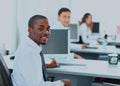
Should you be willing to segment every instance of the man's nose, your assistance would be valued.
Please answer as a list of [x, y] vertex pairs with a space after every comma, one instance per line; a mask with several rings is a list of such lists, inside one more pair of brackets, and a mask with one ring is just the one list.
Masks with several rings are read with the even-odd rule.
[[45, 35], [49, 36], [50, 35], [50, 31], [46, 30], [45, 32], [44, 30]]

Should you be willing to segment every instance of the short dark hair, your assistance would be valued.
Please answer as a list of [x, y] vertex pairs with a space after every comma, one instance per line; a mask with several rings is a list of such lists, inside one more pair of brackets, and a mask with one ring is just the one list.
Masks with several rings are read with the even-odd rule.
[[58, 11], [58, 15], [60, 15], [64, 12], [70, 12], [71, 14], [71, 11], [67, 8], [62, 8]]
[[33, 16], [29, 19], [28, 26], [29, 27], [33, 28], [35, 23], [37, 22], [35, 21], [41, 19], [39, 20], [43, 19], [47, 19], [48, 18], [42, 15], [35, 15]]

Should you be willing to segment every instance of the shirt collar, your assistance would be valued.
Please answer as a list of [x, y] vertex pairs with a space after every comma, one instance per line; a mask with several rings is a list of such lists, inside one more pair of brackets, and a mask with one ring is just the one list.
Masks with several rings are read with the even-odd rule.
[[40, 53], [42, 50], [42, 45], [38, 45], [29, 37], [27, 37], [26, 40], [27, 44], [32, 47], [33, 50], [36, 50], [34, 51]]
[[65, 27], [65, 25], [64, 27], [60, 21], [58, 23], [59, 26], [63, 27], [63, 29], [68, 29], [68, 26]]

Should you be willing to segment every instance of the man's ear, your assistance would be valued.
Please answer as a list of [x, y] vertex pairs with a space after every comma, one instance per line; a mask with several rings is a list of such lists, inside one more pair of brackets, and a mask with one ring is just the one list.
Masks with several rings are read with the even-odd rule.
[[32, 28], [28, 28], [28, 32], [31, 33], [33, 29]]

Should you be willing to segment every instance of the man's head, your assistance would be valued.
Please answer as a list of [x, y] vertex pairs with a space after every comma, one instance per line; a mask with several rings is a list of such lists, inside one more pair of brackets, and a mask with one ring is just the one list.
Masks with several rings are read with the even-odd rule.
[[70, 22], [71, 12], [68, 8], [61, 8], [58, 12], [58, 19], [63, 26], [66, 27], [68, 26]]
[[28, 28], [29, 36], [33, 41], [39, 45], [42, 44], [46, 44], [49, 36], [50, 34], [49, 29], [50, 31], [50, 27], [48, 21], [46, 17], [41, 15], [34, 15], [36, 16], [32, 16], [29, 21], [28, 24]]

